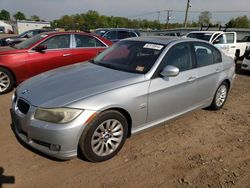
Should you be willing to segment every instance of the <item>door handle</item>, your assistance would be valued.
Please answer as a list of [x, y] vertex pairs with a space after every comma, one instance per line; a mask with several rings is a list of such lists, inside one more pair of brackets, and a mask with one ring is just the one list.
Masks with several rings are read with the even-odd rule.
[[196, 77], [191, 77], [193, 76], [189, 77], [187, 81], [190, 82], [196, 80]]
[[231, 48], [236, 48], [236, 46], [231, 46]]
[[63, 57], [71, 56], [71, 54], [63, 54]]

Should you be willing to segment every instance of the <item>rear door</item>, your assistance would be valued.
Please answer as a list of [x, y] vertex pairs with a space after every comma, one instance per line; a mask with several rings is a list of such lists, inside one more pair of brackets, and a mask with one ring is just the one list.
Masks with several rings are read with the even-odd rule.
[[97, 55], [107, 48], [107, 46], [101, 41], [99, 39], [92, 36], [80, 34], [75, 34], [73, 38], [74, 38], [74, 42], [72, 52], [72, 63], [81, 62], [86, 61], [92, 59]]
[[179, 68], [180, 72], [178, 76], [172, 77], [164, 77], [159, 76], [151, 80], [149, 89], [148, 104], [148, 122], [154, 122], [154, 121], [167, 119], [183, 113], [192, 109], [193, 109], [193, 104], [196, 93], [196, 81], [197, 73], [195, 69], [193, 69], [194, 63], [191, 51], [191, 47], [190, 43], [179, 43], [174, 46], [168, 51], [161, 64], [159, 68], [159, 73], [166, 65], [172, 65]]
[[28, 53], [26, 66], [30, 76], [33, 76], [46, 71], [63, 66], [68, 65], [72, 63], [72, 58], [71, 39], [71, 35], [69, 34], [61, 34], [53, 36], [52, 36], [43, 42], [37, 45], [46, 45], [48, 49], [42, 52], [38, 52], [34, 50], [32, 50]]
[[221, 54], [218, 49], [208, 44], [198, 42], [194, 42], [196, 43], [193, 43], [193, 52], [195, 55], [196, 62], [197, 78], [197, 94], [196, 94], [194, 102], [196, 106], [200, 106], [207, 103], [211, 102], [212, 99], [217, 88], [217, 84], [219, 80], [220, 73], [222, 70], [222, 59]]

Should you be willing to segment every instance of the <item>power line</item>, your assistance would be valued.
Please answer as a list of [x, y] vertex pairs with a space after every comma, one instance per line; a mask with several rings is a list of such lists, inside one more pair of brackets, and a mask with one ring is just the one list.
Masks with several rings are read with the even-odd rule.
[[[154, 11], [141, 14], [130, 16], [127, 18], [145, 17], [144, 16], [155, 14], [158, 14], [164, 12], [173, 11], [171, 12], [181, 13], [185, 13], [185, 11], [181, 10], [157, 10], [159, 11]], [[216, 14], [225, 13], [249, 13], [250, 15], [250, 10], [233, 10], [229, 11], [208, 11], [215, 14], [218, 13]], [[192, 11], [188, 11], [188, 13], [200, 13], [205, 11], [198, 10], [194, 10]]]

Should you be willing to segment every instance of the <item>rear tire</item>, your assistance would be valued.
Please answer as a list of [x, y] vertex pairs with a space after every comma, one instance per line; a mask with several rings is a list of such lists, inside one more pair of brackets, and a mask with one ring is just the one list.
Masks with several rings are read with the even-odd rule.
[[222, 108], [226, 101], [228, 94], [229, 87], [227, 83], [227, 82], [224, 81], [218, 88], [215, 93], [213, 100], [211, 104], [208, 108], [208, 109], [213, 110], [218, 110]]
[[13, 91], [14, 83], [14, 77], [11, 72], [7, 69], [2, 67], [0, 67], [0, 95], [10, 92], [12, 89]]
[[126, 118], [120, 113], [113, 110], [109, 110], [99, 114], [84, 130], [81, 136], [79, 143], [80, 150], [83, 155], [90, 161], [95, 162], [99, 162], [107, 160], [111, 158], [117, 154], [120, 150], [124, 144], [127, 137], [128, 128], [128, 124]]

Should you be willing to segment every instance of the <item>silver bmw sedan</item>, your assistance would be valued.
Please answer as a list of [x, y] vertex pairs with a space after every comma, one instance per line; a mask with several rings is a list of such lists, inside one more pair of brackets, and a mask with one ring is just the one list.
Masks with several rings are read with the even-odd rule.
[[38, 75], [22, 83], [16, 90], [12, 99], [12, 107], [11, 111], [13, 128], [17, 136], [24, 142], [34, 148], [50, 156], [61, 159], [69, 159], [80, 152], [89, 160], [95, 162], [108, 160], [118, 153], [130, 135], [151, 127], [198, 108], [208, 108], [215, 110], [222, 108], [227, 98], [228, 92], [232, 86], [235, 75], [235, 67], [233, 59], [226, 56], [215, 47], [206, 42], [194, 39], [190, 39], [162, 37], [143, 37], [122, 40], [106, 50], [90, 61], [60, 68]]

